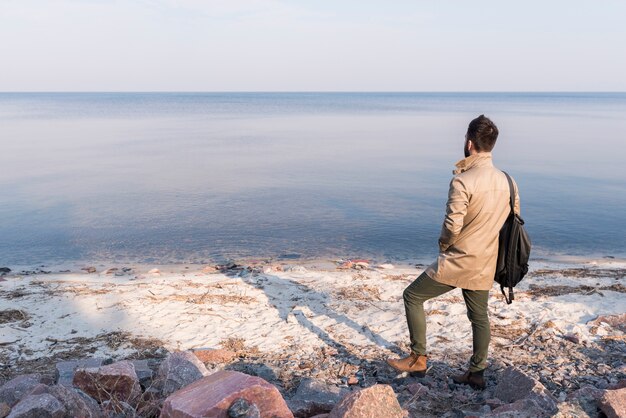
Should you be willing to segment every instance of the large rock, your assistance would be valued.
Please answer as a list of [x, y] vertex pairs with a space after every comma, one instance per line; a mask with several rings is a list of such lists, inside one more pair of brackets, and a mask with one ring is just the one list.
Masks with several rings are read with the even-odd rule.
[[113, 364], [96, 368], [88, 368], [76, 370], [73, 381], [74, 385], [86, 393], [100, 402], [108, 400], [123, 401], [134, 405], [138, 400], [141, 394], [141, 390], [137, 376], [135, 372], [134, 365], [128, 361], [122, 361]]
[[23, 397], [27, 395], [38, 385], [44, 382], [45, 378], [39, 374], [29, 374], [18, 376], [5, 383], [0, 389], [0, 403], [5, 403], [9, 406], [12, 407], [18, 403]]
[[405, 412], [403, 411], [391, 386], [378, 384], [373, 386], [353, 392], [345, 396], [332, 410], [327, 418], [401, 418], [405, 417]]
[[557, 412], [557, 400], [541, 383], [513, 367], [510, 367], [504, 370], [494, 393], [494, 397], [510, 404], [497, 408], [493, 411], [494, 416], [500, 413], [504, 413], [510, 410], [528, 411], [532, 410], [532, 415], [528, 416], [540, 417], [544, 416], [549, 417]]
[[188, 418], [205, 417], [228, 418], [228, 410], [235, 400], [242, 398], [257, 407], [262, 418], [294, 418], [292, 414], [277, 388], [260, 378], [233, 371], [219, 371], [196, 382], [172, 394], [165, 400], [161, 414], [161, 418]]
[[82, 359], [63, 361], [56, 363], [56, 382], [58, 384], [70, 387], [73, 385], [73, 378], [76, 370], [80, 368], [93, 368], [102, 366], [105, 360], [100, 358], [86, 358]]
[[41, 394], [25, 396], [22, 400], [13, 407], [10, 414], [9, 413], [8, 418], [63, 418], [67, 416], [63, 404], [56, 398], [50, 394], [46, 393]]
[[287, 401], [288, 405], [295, 417], [308, 417], [318, 414], [330, 412], [334, 407], [349, 390], [343, 389], [333, 385], [329, 385], [322, 381], [317, 379], [305, 378], [301, 382], [297, 389], [295, 394], [291, 399]]
[[162, 362], [157, 373], [156, 379], [164, 397], [169, 395], [182, 388], [210, 374], [209, 370], [205, 366], [193, 353], [186, 351], [182, 352], [173, 352]]
[[626, 387], [621, 389], [613, 390], [606, 390], [604, 394], [600, 399], [599, 404], [601, 410], [606, 414], [608, 418], [615, 418], [626, 417]]
[[576, 404], [580, 406], [589, 416], [593, 416], [597, 415], [598, 402], [604, 393], [604, 390], [598, 389], [590, 385], [586, 385], [582, 387], [566, 396], [566, 403]]
[[53, 396], [62, 403], [65, 409], [67, 417], [82, 418], [98, 418], [102, 417], [102, 413], [96, 401], [80, 390], [75, 388], [71, 388], [61, 385], [55, 385], [48, 388], [48, 393]]

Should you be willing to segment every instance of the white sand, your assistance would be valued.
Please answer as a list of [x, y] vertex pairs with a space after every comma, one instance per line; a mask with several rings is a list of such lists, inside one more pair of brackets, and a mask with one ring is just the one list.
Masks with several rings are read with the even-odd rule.
[[[331, 262], [320, 262], [297, 266], [284, 266], [286, 271], [272, 271], [272, 266], [265, 266], [265, 272], [234, 277], [219, 273], [205, 273], [202, 266], [133, 266], [133, 273], [122, 276], [104, 273], [108, 266], [97, 266], [98, 272], [91, 275], [80, 271], [80, 266], [71, 266], [72, 273], [60, 273], [6, 276], [0, 284], [0, 311], [15, 309], [28, 313], [30, 326], [19, 321], [0, 324], [0, 352], [9, 362], [50, 356], [71, 348], [71, 340], [79, 337], [92, 338], [99, 334], [119, 330], [143, 337], [161, 339], [168, 349], [189, 349], [203, 347], [217, 347], [228, 338], [243, 338], [247, 347], [257, 346], [262, 352], [277, 352], [296, 349], [304, 353], [331, 342], [360, 346], [363, 352], [378, 352], [400, 342], [407, 343], [408, 337], [401, 291], [423, 270], [411, 267], [390, 266], [368, 270], [337, 270]], [[555, 334], [577, 334], [581, 340], [598, 338], [613, 331], [602, 328], [594, 335], [587, 322], [599, 316], [626, 313], [626, 300], [623, 293], [606, 290], [557, 296], [533, 296], [523, 293], [530, 285], [551, 286], [607, 286], [621, 283], [620, 279], [608, 277], [564, 277], [556, 272], [543, 277], [527, 277], [519, 287], [516, 302], [507, 306], [495, 285], [491, 294], [490, 307], [492, 325], [530, 330], [535, 325], [553, 321]], [[428, 302], [428, 344], [433, 353], [471, 348], [471, 331], [459, 289]], [[584, 268], [625, 269], [626, 262], [602, 260], [575, 264], [562, 264], [540, 261], [533, 262], [531, 270], [545, 269]], [[114, 350], [102, 343], [93, 355], [120, 357], [131, 352], [125, 345]], [[147, 273], [156, 267], [161, 273]]]

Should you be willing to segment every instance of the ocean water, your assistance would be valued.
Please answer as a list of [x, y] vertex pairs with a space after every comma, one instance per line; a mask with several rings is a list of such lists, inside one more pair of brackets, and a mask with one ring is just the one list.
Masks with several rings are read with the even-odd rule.
[[428, 260], [435, 256], [453, 164], [461, 158], [464, 136], [469, 120], [483, 113], [492, 118], [500, 130], [493, 161], [517, 180], [521, 190], [522, 215], [533, 240], [535, 258], [559, 255], [623, 257], [626, 253], [626, 94], [416, 93], [28, 93], [0, 93], [0, 265], [51, 263], [89, 260], [151, 262], [204, 262], [243, 258], [354, 257], [384, 260]]

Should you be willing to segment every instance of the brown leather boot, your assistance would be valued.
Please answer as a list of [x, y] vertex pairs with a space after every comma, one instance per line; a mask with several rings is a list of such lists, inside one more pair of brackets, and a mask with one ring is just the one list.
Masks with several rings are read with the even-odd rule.
[[471, 388], [479, 390], [484, 390], [486, 387], [486, 383], [483, 375], [485, 370], [479, 370], [481, 371], [472, 372], [468, 371], [461, 375], [452, 376], [453, 381], [458, 384], [468, 384]]
[[409, 356], [399, 359], [388, 359], [387, 362], [391, 367], [398, 371], [403, 372], [409, 372], [413, 376], [418, 376], [423, 377], [427, 370], [427, 355], [418, 355], [412, 352]]

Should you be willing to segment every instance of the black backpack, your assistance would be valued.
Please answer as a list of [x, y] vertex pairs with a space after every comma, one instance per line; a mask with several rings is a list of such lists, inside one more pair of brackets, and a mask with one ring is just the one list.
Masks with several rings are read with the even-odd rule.
[[[524, 220], [514, 212], [514, 202], [515, 196], [514, 187], [510, 176], [506, 172], [502, 172], [506, 175], [509, 184], [510, 194], [510, 214], [501, 229], [499, 235], [499, 246], [495, 277], [495, 281], [499, 283], [507, 304], [511, 304], [514, 299], [514, 295], [513, 288], [521, 281], [528, 271], [528, 262], [531, 249], [531, 242], [528, 234], [524, 227]], [[509, 294], [508, 299], [504, 288], [508, 288]]]

